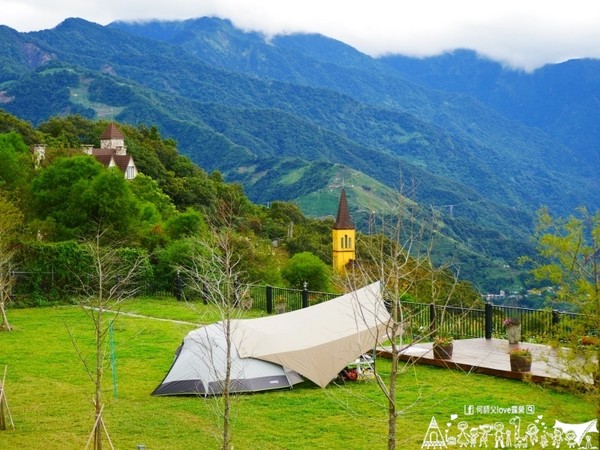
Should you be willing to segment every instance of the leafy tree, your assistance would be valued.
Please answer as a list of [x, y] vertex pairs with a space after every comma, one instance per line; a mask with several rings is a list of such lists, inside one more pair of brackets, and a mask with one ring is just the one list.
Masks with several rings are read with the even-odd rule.
[[332, 264], [331, 231], [334, 223], [330, 220], [305, 219], [302, 223], [291, 225], [288, 231], [288, 235], [284, 241], [286, 247], [290, 254], [294, 254], [304, 252], [308, 252], [312, 253], [328, 264]]
[[186, 237], [195, 236], [200, 237], [208, 233], [208, 229], [204, 221], [203, 217], [199, 212], [189, 208], [186, 212], [178, 214], [169, 220], [166, 225], [166, 232], [171, 239], [180, 239]]
[[281, 285], [283, 281], [281, 277], [280, 268], [282, 264], [287, 258], [286, 254], [276, 248], [273, 247], [270, 241], [261, 238], [252, 233], [246, 234], [235, 233], [232, 237], [232, 243], [236, 254], [240, 259], [240, 268], [245, 277], [245, 281], [252, 283], [264, 283], [272, 285]]
[[14, 132], [21, 136], [26, 145], [30, 145], [43, 142], [43, 135], [39, 131], [35, 130], [31, 123], [21, 120], [14, 116], [1, 110], [0, 111], [0, 133], [5, 133]]
[[600, 211], [591, 214], [584, 208], [579, 208], [576, 213], [566, 218], [554, 218], [546, 208], [539, 211], [536, 233], [541, 261], [536, 262], [533, 272], [538, 279], [547, 280], [555, 286], [558, 300], [573, 305], [579, 314], [576, 319], [570, 322], [566, 333], [558, 335], [559, 340], [557, 344], [567, 377], [568, 383], [578, 392], [584, 391], [593, 400], [596, 407], [596, 417], [600, 420], [600, 348], [596, 345], [581, 345], [585, 335], [600, 333]]
[[76, 207], [73, 201], [82, 196], [88, 197], [89, 182], [104, 170], [102, 165], [89, 156], [81, 155], [69, 158], [60, 158], [55, 161], [47, 168], [43, 170], [33, 179], [32, 184], [33, 207], [37, 217], [43, 220], [50, 218], [61, 226], [71, 229], [81, 224], [85, 217], [79, 209], [80, 204], [85, 204], [85, 200], [76, 202]]
[[139, 205], [122, 174], [116, 169], [107, 170], [91, 156], [80, 155], [67, 158], [59, 158], [42, 171], [32, 182], [32, 191], [34, 211], [42, 221], [51, 221], [54, 225], [54, 239], [63, 240], [80, 237], [93, 231], [94, 227], [100, 224], [113, 236], [128, 237], [139, 217]]
[[197, 251], [195, 241], [197, 237], [175, 240], [167, 243], [164, 248], [155, 249], [155, 258], [156, 260], [154, 270], [155, 274], [154, 283], [154, 288], [159, 291], [165, 291], [169, 292], [173, 291], [173, 285], [176, 276], [177, 268], [185, 264]]
[[73, 297], [78, 289], [77, 278], [81, 278], [86, 269], [90, 264], [89, 255], [86, 251], [84, 246], [75, 241], [49, 242], [36, 239], [24, 240], [20, 247], [19, 257], [22, 262], [22, 270], [29, 274], [19, 282], [19, 287], [29, 294], [29, 298], [24, 300], [36, 304], [46, 304], [53, 300], [64, 301]]
[[330, 286], [329, 280], [331, 275], [331, 269], [325, 263], [312, 253], [308, 252], [302, 252], [294, 255], [285, 266], [282, 271], [282, 275], [291, 287], [299, 289], [303, 288], [303, 283], [307, 281], [308, 287], [312, 290], [321, 291], [325, 291], [329, 290]]
[[27, 146], [20, 135], [15, 132], [0, 134], [0, 170], [0, 187], [4, 187], [4, 189], [14, 190], [21, 189], [29, 182], [33, 171], [33, 157]]
[[232, 217], [232, 225], [237, 229], [244, 224], [244, 219], [246, 215], [252, 211], [252, 205], [250, 201], [244, 193], [243, 187], [239, 184], [229, 184], [218, 180], [214, 173], [211, 176], [216, 188], [216, 210], [214, 213], [214, 217], [217, 222], [223, 217]]
[[[89, 215], [85, 218], [86, 222], [91, 222], [95, 224], [102, 224], [105, 228], [107, 235], [126, 239], [137, 224], [139, 219], [139, 203], [131, 192], [128, 182], [124, 178], [119, 169], [104, 170], [93, 179], [87, 196], [83, 195], [76, 200], [86, 200], [89, 211]], [[83, 209], [85, 205], [74, 202], [74, 206]]]
[[130, 181], [130, 187], [133, 193], [142, 203], [147, 202], [155, 206], [162, 219], [167, 220], [174, 216], [176, 213], [176, 209], [170, 198], [164, 193], [156, 181], [143, 173], [139, 173], [134, 179]]
[[64, 117], [52, 117], [45, 122], [39, 125], [38, 129], [45, 134], [45, 142], [50, 147], [78, 149], [84, 144], [99, 146], [99, 137], [108, 124], [106, 121], [93, 121], [78, 115], [71, 115]]

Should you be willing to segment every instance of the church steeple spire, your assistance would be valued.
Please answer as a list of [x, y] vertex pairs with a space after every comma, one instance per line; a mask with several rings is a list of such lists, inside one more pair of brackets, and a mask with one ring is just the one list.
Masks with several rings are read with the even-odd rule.
[[336, 221], [333, 228], [336, 229], [356, 229], [351, 219], [348, 207], [345, 189], [342, 188], [340, 196], [338, 209]]
[[345, 189], [342, 187], [339, 203], [336, 220], [332, 230], [333, 258], [333, 267], [339, 273], [343, 272], [347, 264], [355, 259], [355, 227], [351, 219], [348, 206]]

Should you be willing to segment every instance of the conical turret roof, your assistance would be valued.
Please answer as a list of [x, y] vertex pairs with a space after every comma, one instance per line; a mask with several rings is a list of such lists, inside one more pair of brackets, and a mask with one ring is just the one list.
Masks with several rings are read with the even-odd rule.
[[100, 137], [101, 140], [114, 139], [124, 139], [123, 135], [117, 126], [117, 125], [111, 122], [105, 130]]
[[339, 203], [336, 221], [333, 227], [335, 229], [356, 229], [351, 219], [348, 207], [345, 190], [346, 189], [342, 188]]

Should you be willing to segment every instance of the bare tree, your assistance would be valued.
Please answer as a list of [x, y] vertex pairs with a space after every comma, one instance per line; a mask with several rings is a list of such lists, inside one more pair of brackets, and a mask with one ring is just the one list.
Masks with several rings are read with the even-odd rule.
[[[357, 242], [357, 260], [345, 274], [342, 281], [350, 291], [376, 281], [381, 281], [384, 298], [391, 316], [386, 328], [385, 336], [377, 336], [378, 342], [388, 342], [390, 347], [391, 365], [389, 376], [383, 378], [376, 368], [375, 378], [387, 401], [388, 433], [387, 441], [389, 450], [397, 448], [397, 420], [402, 410], [397, 403], [397, 388], [400, 371], [400, 352], [406, 346], [416, 342], [405, 342], [405, 326], [411, 322], [410, 310], [405, 308], [402, 300], [408, 297], [426, 298], [430, 302], [436, 304], [446, 304], [453, 295], [457, 280], [443, 267], [437, 267], [432, 263], [431, 254], [433, 246], [432, 234], [425, 223], [416, 221], [413, 214], [399, 208], [398, 213], [389, 220], [381, 219], [378, 233], [359, 237], [362, 242]], [[431, 338], [435, 330], [427, 330], [417, 339], [426, 339]], [[372, 222], [371, 232], [377, 228]], [[357, 320], [364, 314], [359, 313]]]
[[10, 296], [12, 288], [15, 282], [14, 268], [16, 251], [16, 237], [21, 227], [23, 220], [22, 214], [16, 206], [7, 199], [0, 190], [0, 313], [2, 321], [0, 327], [1, 330], [10, 331], [12, 328], [8, 320], [6, 312], [6, 308], [10, 300]]
[[89, 253], [90, 259], [90, 271], [78, 277], [80, 282], [81, 290], [79, 303], [94, 325], [94, 356], [91, 362], [78, 350], [73, 335], [72, 340], [85, 367], [87, 374], [95, 386], [94, 399], [95, 422], [87, 447], [93, 438], [93, 449], [101, 450], [103, 446], [103, 435], [104, 433], [112, 449], [112, 445], [103, 418], [104, 403], [102, 396], [103, 376], [106, 363], [109, 330], [117, 318], [123, 301], [136, 295], [141, 287], [138, 280], [146, 259], [142, 254], [134, 252], [129, 253], [116, 243], [103, 243], [103, 232], [99, 230], [93, 239], [83, 243]]
[[[194, 240], [193, 250], [187, 264], [178, 268], [186, 281], [187, 287], [203, 298], [205, 302], [215, 307], [221, 317], [221, 323], [225, 340], [225, 362], [224, 373], [219, 374], [222, 379], [220, 389], [222, 394], [214, 400], [220, 404], [218, 413], [221, 424], [221, 449], [226, 450], [233, 448], [232, 441], [232, 373], [232, 334], [236, 319], [242, 316], [241, 301], [247, 294], [247, 284], [241, 283], [243, 274], [240, 268], [241, 264], [241, 257], [236, 251], [236, 237], [233, 224], [228, 218], [232, 217], [223, 209], [219, 215], [219, 221], [213, 228], [213, 233], [205, 239], [198, 238]], [[214, 371], [221, 370], [214, 366]], [[212, 349], [206, 349], [209, 354]]]

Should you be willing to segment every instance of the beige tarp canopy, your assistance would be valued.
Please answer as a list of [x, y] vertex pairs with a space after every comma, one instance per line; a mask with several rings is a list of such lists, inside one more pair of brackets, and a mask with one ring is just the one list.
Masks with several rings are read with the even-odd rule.
[[283, 314], [261, 318], [235, 321], [232, 328], [232, 339], [238, 350], [240, 357], [250, 357], [272, 362], [297, 372], [324, 388], [349, 363], [387, 339], [386, 330], [390, 317], [382, 298], [380, 282], [377, 282], [358, 290], [326, 302], [303, 309]]

